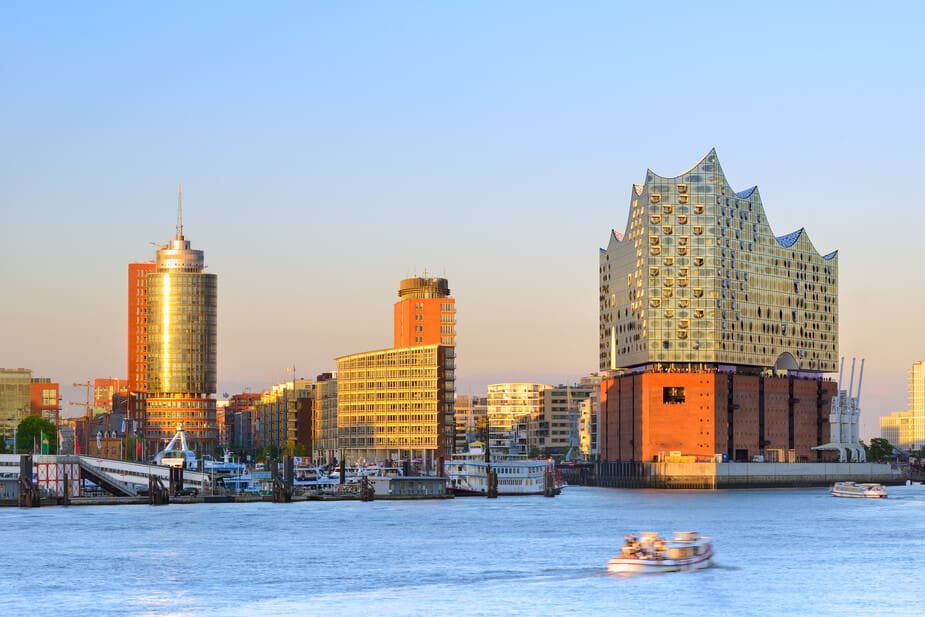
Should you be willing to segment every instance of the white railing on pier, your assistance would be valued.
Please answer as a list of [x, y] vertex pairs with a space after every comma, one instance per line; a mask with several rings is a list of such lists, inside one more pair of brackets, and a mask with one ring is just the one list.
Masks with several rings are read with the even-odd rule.
[[[165, 484], [169, 481], [169, 467], [165, 466], [79, 455], [33, 455], [33, 463], [78, 462], [89, 465], [124, 483], [144, 487], [148, 486], [150, 476], [161, 478]], [[202, 491], [210, 485], [210, 475], [205, 473], [184, 470], [183, 478], [185, 487], [194, 487]], [[8, 454], [0, 454], [0, 475], [19, 476], [20, 455]]]

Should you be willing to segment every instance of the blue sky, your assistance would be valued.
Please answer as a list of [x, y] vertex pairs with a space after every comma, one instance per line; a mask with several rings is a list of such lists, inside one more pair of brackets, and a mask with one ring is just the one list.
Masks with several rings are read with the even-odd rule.
[[[840, 251], [840, 354], [866, 358], [861, 434], [872, 436], [877, 416], [906, 408], [908, 368], [925, 354], [920, 229], [923, 122], [923, 9], [914, 3], [616, 3], [612, 2], [60, 3], [35, 2], [0, 6], [0, 178], [2, 293], [0, 300], [0, 367], [28, 367], [63, 384], [125, 373], [126, 263], [154, 258], [152, 243], [169, 240], [174, 230], [177, 182], [183, 182], [185, 233], [219, 277], [219, 390], [261, 389], [287, 376], [287, 365], [306, 377], [335, 368], [334, 357], [391, 345], [391, 311], [400, 278], [425, 270], [448, 278], [458, 306], [459, 391], [477, 392], [493, 381], [572, 381], [597, 368], [597, 258], [612, 229], [624, 230], [632, 183], [643, 181], [647, 167], [665, 176], [678, 175], [715, 146], [734, 189], [759, 185], [770, 224], [779, 235], [804, 226], [820, 252]], [[65, 400], [83, 398], [66, 387]]]

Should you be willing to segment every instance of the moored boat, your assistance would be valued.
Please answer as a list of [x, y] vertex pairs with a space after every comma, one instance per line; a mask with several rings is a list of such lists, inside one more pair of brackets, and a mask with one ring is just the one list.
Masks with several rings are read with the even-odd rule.
[[845, 482], [836, 482], [831, 489], [831, 495], [837, 497], [860, 498], [887, 498], [887, 492], [884, 486], [877, 483], [858, 483], [847, 481]]
[[609, 559], [607, 567], [609, 572], [630, 574], [639, 573], [669, 572], [702, 569], [710, 566], [714, 552], [709, 538], [701, 536], [698, 532], [686, 531], [676, 531], [671, 540], [665, 540], [653, 532], [644, 532], [638, 540], [635, 535], [626, 536], [620, 555]]
[[188, 447], [183, 426], [181, 423], [177, 427], [177, 431], [171, 440], [167, 444], [163, 450], [156, 453], [153, 460], [155, 464], [192, 470], [198, 470], [198, 463], [195, 452]]
[[487, 495], [489, 482], [488, 475], [490, 470], [497, 476], [497, 496], [516, 495], [545, 495], [547, 472], [555, 472], [554, 464], [551, 460], [539, 459], [530, 459], [517, 455], [490, 455], [490, 463], [486, 462], [484, 452], [478, 448], [473, 448], [469, 453], [453, 455], [451, 461], [446, 463], [445, 472], [448, 479], [448, 490], [457, 496]]

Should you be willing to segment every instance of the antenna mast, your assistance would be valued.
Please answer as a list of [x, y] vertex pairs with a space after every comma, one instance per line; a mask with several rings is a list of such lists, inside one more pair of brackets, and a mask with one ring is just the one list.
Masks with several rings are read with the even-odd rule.
[[177, 223], [176, 232], [178, 241], [183, 239], [182, 209], [182, 183], [178, 183], [178, 206]]

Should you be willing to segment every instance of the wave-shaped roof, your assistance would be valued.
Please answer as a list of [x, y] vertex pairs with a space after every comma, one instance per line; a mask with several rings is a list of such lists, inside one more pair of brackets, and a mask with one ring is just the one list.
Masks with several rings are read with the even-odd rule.
[[[776, 237], [777, 242], [784, 248], [790, 248], [799, 240], [801, 236], [806, 236], [808, 242], [812, 244], [808, 237], [804, 227], [785, 235]], [[837, 250], [822, 256], [822, 259], [830, 261], [836, 258], [838, 252]]]
[[780, 245], [786, 248], [792, 247], [796, 243], [799, 238], [804, 232], [804, 228], [800, 228], [800, 229], [790, 233], [782, 236], [778, 236], [776, 239]]
[[[641, 196], [651, 182], [656, 181], [670, 182], [687, 175], [697, 173], [711, 174], [719, 181], [725, 182], [725, 187], [717, 190], [717, 204], [719, 204], [719, 193], [728, 195], [730, 191], [739, 199], [749, 199], [753, 203], [756, 199], [759, 210], [759, 222], [764, 214], [764, 209], [757, 185], [738, 192], [733, 190], [726, 177], [721, 165], [715, 148], [711, 148], [709, 152], [687, 170], [675, 176], [662, 176], [647, 168], [647, 182], [640, 184], [633, 184], [632, 191], [633, 197]], [[805, 237], [807, 242], [812, 246], [804, 227], [790, 233], [775, 238], [780, 247], [791, 248], [798, 242], [801, 236]], [[612, 229], [610, 244], [618, 244], [624, 242], [624, 234]], [[837, 250], [821, 257], [826, 260], [834, 260], [837, 256]], [[819, 256], [819, 251], [812, 247], [813, 251]], [[753, 204], [749, 203], [749, 211]], [[770, 231], [770, 225], [765, 223]], [[627, 232], [629, 228], [628, 221]]]

